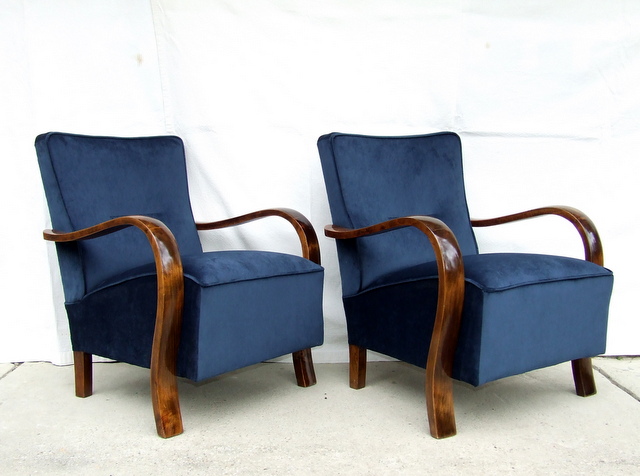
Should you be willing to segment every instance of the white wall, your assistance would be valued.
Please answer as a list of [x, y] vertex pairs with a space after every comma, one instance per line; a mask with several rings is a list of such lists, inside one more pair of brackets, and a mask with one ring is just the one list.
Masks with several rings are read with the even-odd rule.
[[[5, 0], [0, 7], [0, 150], [3, 232], [0, 237], [1, 289], [5, 310], [0, 316], [0, 361], [43, 360], [68, 362], [70, 350], [53, 248], [40, 239], [47, 217], [32, 143], [38, 133], [52, 130], [111, 135], [179, 134], [186, 140], [194, 212], [198, 220], [211, 220], [272, 206], [291, 206], [309, 216], [319, 233], [327, 273], [325, 307], [326, 345], [315, 351], [315, 361], [346, 360], [346, 340], [334, 243], [322, 236], [322, 228], [330, 219], [315, 142], [319, 135], [332, 131], [378, 134], [410, 134], [453, 129], [463, 137], [468, 198], [473, 217], [489, 217], [549, 204], [569, 204], [584, 210], [597, 224], [604, 242], [606, 263], [616, 274], [607, 352], [611, 354], [640, 354], [638, 314], [633, 297], [638, 259], [631, 250], [639, 234], [637, 203], [639, 179], [636, 155], [640, 141], [640, 3], [633, 0], [594, 1], [511, 1], [324, 0], [304, 3], [297, 0], [95, 0]], [[477, 232], [482, 251], [511, 250], [581, 255], [581, 244], [571, 226], [558, 219], [546, 218]], [[296, 240], [286, 225], [274, 219], [227, 231], [203, 234], [206, 249], [236, 246], [299, 252]]]

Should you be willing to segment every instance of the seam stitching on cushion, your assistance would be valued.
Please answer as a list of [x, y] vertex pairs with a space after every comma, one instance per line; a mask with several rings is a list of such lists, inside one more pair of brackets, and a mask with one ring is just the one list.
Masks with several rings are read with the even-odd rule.
[[183, 275], [187, 277], [198, 284], [203, 287], [211, 287], [241, 282], [247, 282], [278, 277], [283, 277], [317, 273], [323, 271], [323, 267], [319, 269], [316, 269], [297, 272], [282, 273], [245, 279], [234, 279], [221, 282], [217, 282], [212, 284], [200, 284], [195, 278], [188, 274]]
[[[183, 274], [184, 278], [188, 278], [199, 286], [204, 287], [210, 287], [241, 282], [246, 282], [277, 277], [295, 276], [298, 275], [311, 274], [324, 271], [324, 268], [320, 267], [319, 269], [308, 270], [304, 271], [277, 274], [245, 279], [236, 279], [208, 284], [202, 284], [192, 275], [188, 273]], [[92, 294], [127, 282], [135, 279], [147, 277], [156, 276], [156, 272], [146, 272], [148, 273], [143, 273], [130, 278], [123, 279], [109, 283], [103, 286], [99, 286], [83, 295], [83, 298]], [[74, 303], [65, 303], [69, 305]]]
[[550, 278], [533, 281], [529, 281], [501, 287], [495, 287], [483, 286], [473, 279], [465, 278], [465, 281], [474, 285], [483, 291], [494, 292], [498, 292], [539, 284], [550, 283], [555, 282], [570, 281], [603, 277], [608, 277], [611, 275], [603, 274], [590, 274], [588, 275], [582, 275], [566, 276], [559, 278]]
[[[609, 277], [612, 275], [606, 274], [589, 274], [591, 275], [577, 276], [569, 276], [561, 278], [553, 278], [535, 281], [530, 281], [502, 287], [492, 287], [484, 286], [472, 279], [465, 277], [465, 281], [475, 286], [482, 291], [493, 292], [500, 292], [521, 287], [530, 286], [538, 284], [543, 284], [555, 282], [570, 281], [584, 279], [589, 279], [605, 277]], [[365, 289], [360, 292], [343, 297], [348, 298], [360, 295], [367, 292], [390, 286], [398, 285], [420, 281], [435, 280], [439, 279], [437, 275], [426, 276], [415, 278], [407, 279], [386, 284], [379, 284]]]

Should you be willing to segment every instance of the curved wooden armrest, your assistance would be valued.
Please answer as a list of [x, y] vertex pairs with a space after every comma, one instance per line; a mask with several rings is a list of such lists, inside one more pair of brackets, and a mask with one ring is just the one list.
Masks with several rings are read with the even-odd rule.
[[68, 242], [95, 238], [116, 232], [130, 226], [138, 227], [146, 236], [152, 248], [157, 272], [157, 286], [158, 290], [156, 319], [151, 356], [151, 377], [152, 399], [158, 432], [163, 437], [175, 436], [183, 431], [179, 405], [176, 375], [176, 365], [181, 327], [182, 313], [184, 298], [184, 282], [182, 265], [178, 246], [172, 232], [160, 221], [149, 217], [139, 216], [123, 216], [85, 229], [66, 233], [49, 230], [44, 231], [45, 240], [57, 242]]
[[453, 402], [453, 390], [451, 378], [460, 325], [464, 294], [464, 273], [462, 255], [454, 234], [444, 222], [436, 218], [424, 216], [411, 216], [397, 218], [359, 229], [349, 229], [332, 225], [325, 226], [325, 236], [340, 239], [352, 239], [386, 232], [410, 226], [417, 228], [427, 236], [434, 250], [438, 266], [438, 301], [433, 331], [430, 344], [426, 368], [427, 409], [431, 433], [434, 437], [439, 438], [454, 435], [456, 431]]
[[583, 213], [579, 210], [572, 207], [564, 206], [549, 206], [518, 213], [490, 219], [472, 219], [471, 224], [475, 227], [482, 227], [498, 225], [521, 220], [547, 215], [556, 215], [564, 218], [571, 222], [577, 230], [581, 237], [583, 243], [585, 254], [585, 260], [590, 261], [601, 266], [604, 264], [602, 243], [594, 223]]
[[235, 226], [266, 217], [277, 216], [285, 219], [292, 224], [297, 233], [300, 240], [302, 251], [302, 256], [318, 264], [321, 264], [319, 242], [315, 231], [309, 220], [302, 214], [295, 210], [287, 208], [274, 208], [270, 209], [266, 209], [227, 219], [208, 223], [196, 223], [197, 230], [209, 230], [218, 229]]

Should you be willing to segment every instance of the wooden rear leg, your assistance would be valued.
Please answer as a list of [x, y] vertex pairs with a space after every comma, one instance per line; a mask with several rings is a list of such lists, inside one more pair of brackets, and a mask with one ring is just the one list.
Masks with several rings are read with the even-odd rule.
[[576, 393], [580, 396], [584, 397], [593, 395], [597, 393], [597, 391], [594, 378], [591, 358], [584, 358], [571, 361]]
[[311, 349], [308, 348], [292, 353], [295, 375], [296, 375], [297, 385], [303, 387], [308, 387], [316, 384], [316, 377], [313, 364]]
[[360, 389], [365, 387], [366, 379], [367, 349], [356, 345], [349, 344], [349, 360], [350, 364], [349, 371], [349, 384], [351, 389]]
[[87, 353], [80, 351], [73, 351], [74, 361], [75, 387], [76, 396], [83, 398], [88, 397], [92, 395], [92, 354]]

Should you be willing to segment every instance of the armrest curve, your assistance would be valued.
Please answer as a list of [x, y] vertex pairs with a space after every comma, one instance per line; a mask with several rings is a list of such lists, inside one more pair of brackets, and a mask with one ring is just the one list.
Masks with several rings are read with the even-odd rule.
[[302, 250], [302, 256], [318, 264], [321, 264], [320, 251], [319, 242], [315, 231], [309, 220], [302, 214], [295, 210], [288, 208], [271, 208], [257, 211], [239, 216], [218, 221], [206, 223], [196, 223], [197, 230], [209, 230], [218, 229], [235, 226], [259, 219], [274, 216], [283, 218], [289, 222], [294, 228], [299, 238]]
[[459, 280], [464, 287], [464, 272], [461, 252], [454, 234], [446, 224], [438, 219], [426, 216], [409, 216], [396, 218], [373, 225], [356, 229], [351, 229], [334, 225], [326, 225], [325, 230], [325, 235], [332, 238], [341, 239], [351, 239], [388, 232], [398, 229], [412, 226], [423, 232], [429, 239], [434, 250], [438, 264], [439, 279], [446, 274], [456, 275], [453, 281]]
[[153, 251], [157, 274], [157, 307], [151, 357], [152, 402], [155, 410], [156, 424], [160, 436], [171, 436], [182, 432], [176, 375], [176, 368], [184, 299], [184, 283], [182, 263], [177, 243], [172, 233], [161, 221], [146, 216], [124, 216], [101, 223], [97, 225], [76, 231], [65, 233], [46, 229], [43, 234], [46, 241], [67, 242], [95, 238], [116, 232], [130, 226], [137, 227], [145, 234]]
[[[427, 381], [426, 388], [428, 396], [427, 404], [432, 434], [455, 434], [455, 422], [451, 428], [447, 426], [454, 422], [451, 378], [461, 319], [465, 285], [462, 255], [454, 234], [446, 224], [438, 219], [426, 216], [411, 216], [393, 219], [370, 226], [357, 229], [352, 229], [331, 225], [325, 227], [325, 236], [340, 239], [352, 239], [391, 231], [410, 226], [417, 228], [427, 236], [434, 250], [438, 266], [438, 301], [433, 331], [426, 365]], [[435, 418], [439, 412], [449, 413], [448, 418]]]
[[[454, 234], [446, 224], [438, 219], [426, 216], [410, 216], [397, 218], [362, 228], [352, 229], [331, 225], [325, 226], [325, 235], [332, 238], [341, 239], [351, 239], [388, 232], [410, 226], [417, 228], [427, 236], [434, 250], [438, 266], [439, 289], [437, 314], [430, 353], [434, 349], [433, 342], [438, 332], [439, 346], [450, 347], [449, 351], [453, 352], [456, 346], [464, 294], [464, 271], [462, 255]], [[441, 347], [437, 352], [442, 352]]]
[[580, 235], [582, 240], [585, 254], [585, 260], [592, 262], [601, 266], [604, 264], [603, 250], [601, 240], [595, 225], [586, 214], [575, 208], [567, 206], [548, 206], [499, 217], [487, 219], [472, 219], [471, 224], [475, 227], [484, 227], [498, 225], [532, 218], [547, 215], [555, 215], [566, 219], [572, 223]]

